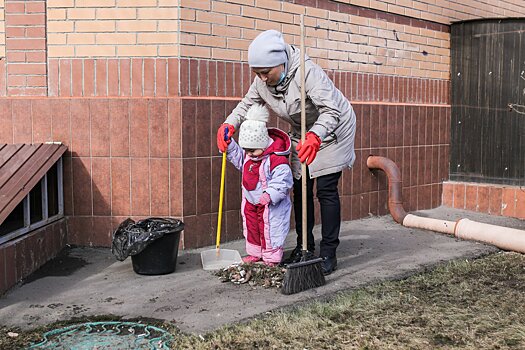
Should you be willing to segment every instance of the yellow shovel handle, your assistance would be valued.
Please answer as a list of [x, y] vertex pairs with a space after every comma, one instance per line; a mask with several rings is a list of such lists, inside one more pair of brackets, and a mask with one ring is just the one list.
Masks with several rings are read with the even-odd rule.
[[218, 217], [217, 227], [216, 244], [216, 249], [219, 250], [220, 248], [220, 241], [222, 221], [222, 215], [223, 205], [224, 193], [225, 181], [226, 163], [227, 159], [226, 154], [226, 150], [223, 154], [222, 159], [221, 177], [220, 190], [219, 202]]

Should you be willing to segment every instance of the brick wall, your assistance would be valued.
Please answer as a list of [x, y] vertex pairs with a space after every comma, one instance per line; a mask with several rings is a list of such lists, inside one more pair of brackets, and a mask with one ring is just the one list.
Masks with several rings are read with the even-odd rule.
[[5, 18], [5, 4], [4, 0], [0, 0], [0, 97], [6, 95], [6, 85], [5, 58]]
[[36, 95], [43, 96], [47, 95], [47, 79], [46, 34], [45, 27], [46, 23], [45, 10], [45, 1], [41, 0], [31, 1], [5, 0], [5, 21], [6, 55], [7, 60], [6, 71], [6, 83], [7, 95], [14, 96], [25, 95]]
[[[521, 0], [498, 1], [495, 5], [494, 1], [488, 0], [482, 0], [478, 1], [474, 0], [461, 1], [457, 0], [338, 0], [337, 3], [351, 4], [357, 6], [404, 15], [445, 24], [449, 24], [450, 22], [477, 18], [500, 17], [509, 17], [522, 16], [524, 12], [523, 4]], [[310, 3], [313, 1], [305, 0], [295, 0], [296, 3]], [[321, 3], [331, 3], [337, 1], [324, 1]]]
[[132, 1], [126, 0], [51, 0], [47, 2], [48, 16], [48, 23], [49, 57], [167, 57], [173, 57], [178, 55], [178, 13], [177, 2], [164, 0], [159, 1], [155, 0]]
[[[247, 90], [253, 77], [246, 62], [248, 43], [262, 30], [272, 28], [284, 31], [287, 42], [298, 43], [300, 13], [306, 16], [308, 54], [325, 69], [336, 85], [351, 101], [357, 113], [356, 160], [355, 168], [344, 172], [341, 184], [344, 220], [357, 219], [371, 214], [386, 215], [386, 177], [369, 172], [364, 163], [369, 153], [391, 157], [402, 170], [404, 203], [407, 210], [431, 208], [441, 204], [442, 183], [448, 176], [450, 106], [449, 91], [450, 37], [448, 24], [451, 20], [505, 15], [506, 11], [523, 11], [510, 1], [488, 6], [488, 2], [423, 1], [239, 0], [218, 1], [204, 0], [47, 0], [45, 16], [46, 74], [44, 97], [29, 97], [35, 72], [9, 71], [12, 56], [0, 60], [0, 95], [9, 95], [0, 100], [0, 143], [62, 141], [68, 146], [65, 162], [64, 184], [69, 244], [109, 246], [113, 229], [126, 217], [140, 218], [156, 215], [170, 215], [182, 218], [186, 225], [182, 241], [183, 247], [190, 248], [213, 244], [216, 226], [220, 156], [214, 144], [214, 131]], [[239, 172], [228, 166], [224, 240], [241, 237]], [[6, 0], [4, 4], [25, 5], [22, 24], [24, 37], [12, 38], [33, 42], [35, 46], [16, 48], [8, 35], [7, 46], [0, 44], [5, 53], [24, 58], [25, 65], [30, 53], [41, 51], [39, 37], [30, 37], [41, 24], [30, 25], [27, 7], [44, 1]], [[273, 124], [284, 129], [288, 127], [274, 118]]]
[[0, 0], [0, 58], [4, 58], [5, 56], [5, 2], [4, 0]]
[[307, 52], [318, 64], [327, 69], [443, 79], [448, 79], [450, 54], [448, 27], [418, 20], [413, 23], [408, 19], [393, 15], [371, 16], [351, 14], [311, 7], [307, 7], [280, 1], [267, 0], [255, 2], [245, 1], [246, 4], [227, 4], [217, 1], [182, 1], [180, 52], [182, 57], [187, 57], [246, 62], [248, 44], [261, 30], [274, 29], [284, 32], [285, 40], [289, 43], [299, 43], [299, 14], [305, 14], [306, 37], [305, 42]]

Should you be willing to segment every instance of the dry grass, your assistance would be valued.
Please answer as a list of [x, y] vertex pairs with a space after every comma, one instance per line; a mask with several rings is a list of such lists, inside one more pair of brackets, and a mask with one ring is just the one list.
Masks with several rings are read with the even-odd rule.
[[206, 335], [203, 341], [200, 337], [179, 335], [174, 348], [217, 349], [428, 349], [525, 349], [525, 255], [511, 253], [492, 255], [479, 260], [453, 262], [424, 273], [399, 281], [388, 282], [339, 295], [329, 302], [319, 302], [294, 310], [280, 311], [249, 323], [225, 328]]
[[[326, 302], [318, 302], [292, 309], [277, 311], [246, 323], [230, 326], [202, 336], [195, 336], [179, 333], [169, 325], [163, 325], [175, 334], [176, 339], [172, 349], [430, 349], [525, 349], [525, 255], [513, 253], [499, 253], [475, 260], [452, 262], [401, 281], [392, 281], [340, 294]], [[6, 329], [0, 327], [0, 349], [19, 349], [30, 340], [36, 339], [45, 329], [22, 333], [19, 339], [5, 339]], [[53, 329], [57, 325], [51, 325], [46, 329]]]

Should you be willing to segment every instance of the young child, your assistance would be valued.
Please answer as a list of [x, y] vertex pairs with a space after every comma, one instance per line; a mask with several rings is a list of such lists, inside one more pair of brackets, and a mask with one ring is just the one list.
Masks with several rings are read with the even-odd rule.
[[245, 120], [240, 127], [238, 145], [232, 138], [227, 149], [227, 158], [236, 168], [242, 172], [242, 197], [241, 212], [243, 220], [243, 233], [246, 239], [246, 250], [249, 255], [242, 259], [247, 263], [253, 263], [262, 260], [266, 265], [274, 266], [280, 263], [283, 255], [283, 243], [289, 231], [291, 208], [290, 192], [293, 186], [293, 177], [288, 160], [291, 144], [289, 136], [284, 132], [276, 128], [267, 128], [266, 124], [270, 114], [264, 105], [255, 104], [248, 110]]

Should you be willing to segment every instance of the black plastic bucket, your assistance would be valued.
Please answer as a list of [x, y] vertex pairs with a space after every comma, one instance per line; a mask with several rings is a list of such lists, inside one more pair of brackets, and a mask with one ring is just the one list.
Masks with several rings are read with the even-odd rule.
[[179, 230], [178, 229], [166, 234], [152, 242], [143, 250], [139, 253], [131, 256], [132, 260], [133, 269], [137, 274], [148, 275], [159, 275], [171, 273], [175, 271], [181, 232], [183, 228], [182, 224]]

